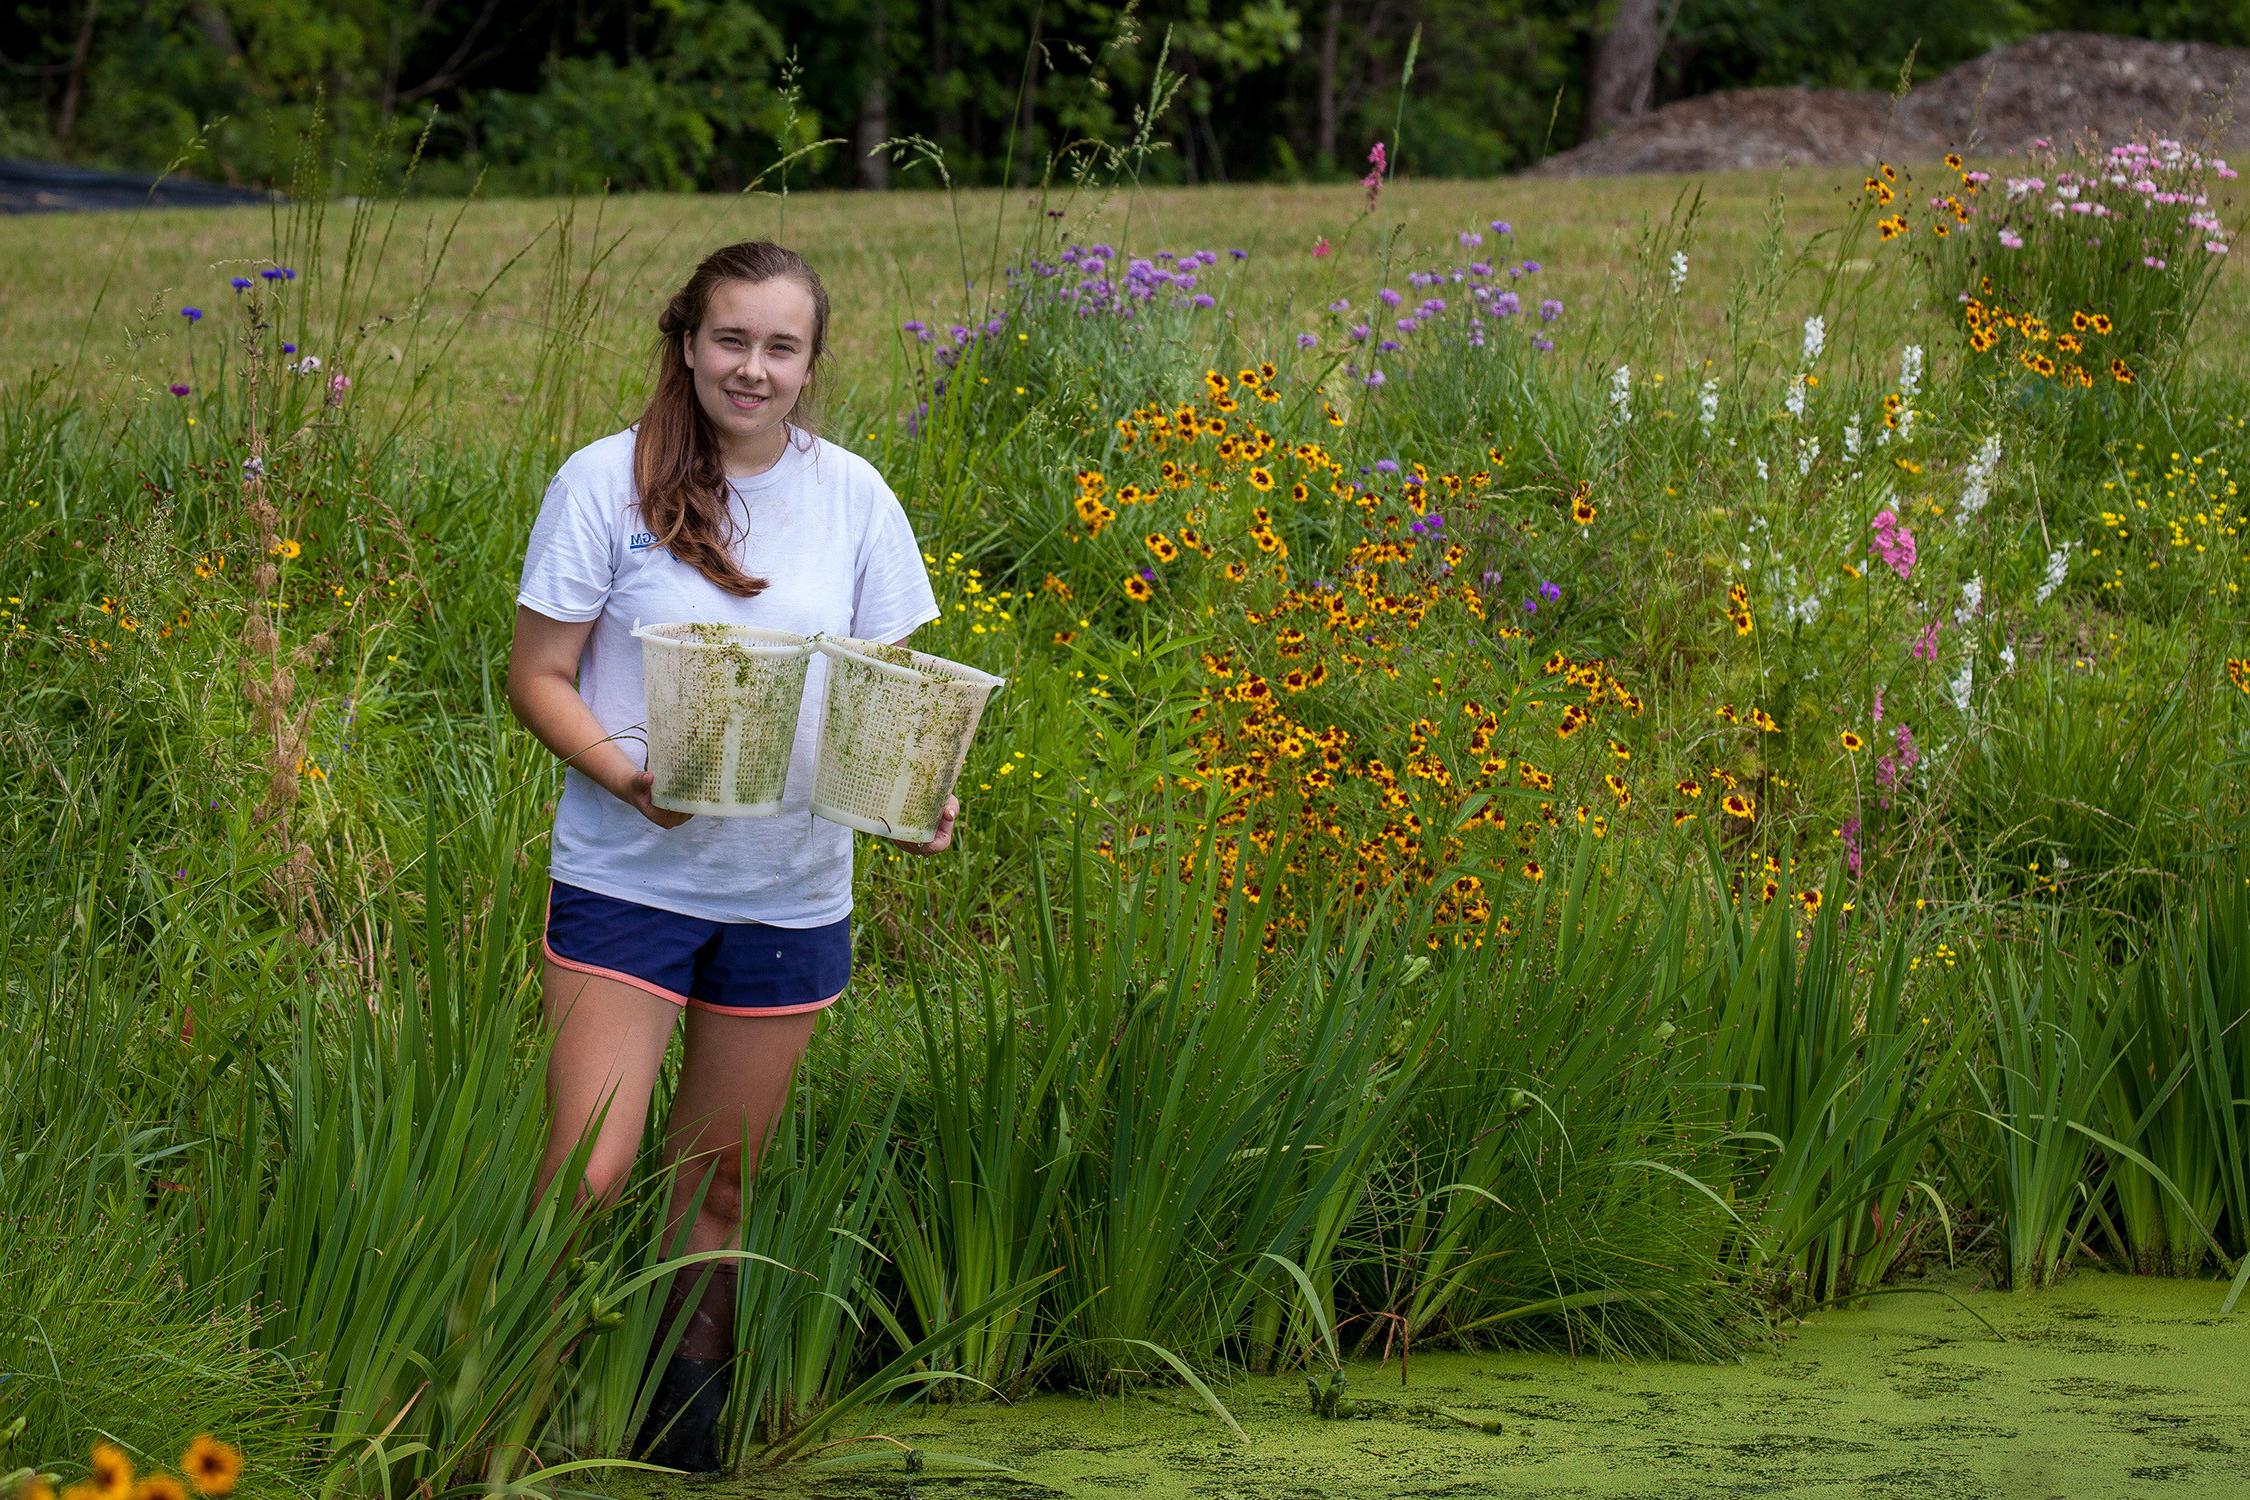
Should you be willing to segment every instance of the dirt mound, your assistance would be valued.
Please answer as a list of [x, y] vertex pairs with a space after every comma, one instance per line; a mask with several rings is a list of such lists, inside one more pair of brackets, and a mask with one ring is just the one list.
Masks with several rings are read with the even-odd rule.
[[1911, 90], [1894, 111], [1888, 92], [1756, 87], [1673, 102], [1599, 140], [1552, 156], [1531, 170], [1544, 175], [1595, 176], [1650, 172], [1702, 172], [1791, 165], [1855, 165], [1883, 158], [1924, 159], [1958, 148], [2017, 155], [2041, 137], [2060, 143], [2083, 131], [2114, 141], [2146, 126], [2192, 141], [2211, 133], [2223, 153], [2242, 152], [2250, 140], [2250, 49], [2077, 33], [2047, 33], [1987, 54]]

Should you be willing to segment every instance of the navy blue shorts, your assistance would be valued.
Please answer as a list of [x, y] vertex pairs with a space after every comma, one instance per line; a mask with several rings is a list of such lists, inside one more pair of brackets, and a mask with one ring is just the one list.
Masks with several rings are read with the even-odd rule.
[[544, 944], [545, 955], [562, 968], [618, 980], [678, 1004], [728, 1012], [776, 1015], [810, 1012], [830, 1005], [845, 987], [851, 968], [850, 918], [815, 928], [784, 928], [756, 922], [719, 922], [642, 905], [551, 880]]

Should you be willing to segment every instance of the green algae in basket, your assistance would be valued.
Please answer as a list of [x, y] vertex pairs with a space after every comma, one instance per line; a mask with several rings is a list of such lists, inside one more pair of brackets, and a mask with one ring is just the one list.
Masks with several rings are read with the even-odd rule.
[[812, 811], [824, 818], [892, 838], [920, 843], [934, 837], [946, 797], [953, 791], [989, 694], [1005, 681], [961, 664], [881, 643], [845, 639], [819, 643], [831, 663]]
[[732, 816], [764, 816], [780, 810], [801, 701], [810, 641], [792, 633], [702, 622], [637, 629], [644, 644], [644, 677], [649, 714], [648, 765], [655, 780], [651, 801], [669, 810]]

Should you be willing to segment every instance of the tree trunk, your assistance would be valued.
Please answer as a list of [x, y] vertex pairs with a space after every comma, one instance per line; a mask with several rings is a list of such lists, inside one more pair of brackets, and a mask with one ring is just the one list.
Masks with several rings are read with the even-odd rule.
[[864, 83], [859, 104], [856, 134], [859, 185], [864, 189], [883, 191], [889, 184], [889, 159], [879, 147], [889, 136], [888, 110], [890, 79], [887, 14], [881, 6], [877, 6], [868, 38], [871, 68]]
[[1611, 25], [1597, 42], [1591, 61], [1580, 140], [1592, 140], [1624, 122], [1646, 113], [1651, 101], [1655, 70], [1677, 9], [1677, 0], [1618, 0]]
[[[951, 94], [949, 80], [952, 69], [950, 30], [943, 0], [934, 0], [929, 9], [929, 55], [932, 92], [937, 95], [935, 114], [936, 137], [942, 150], [959, 151], [965, 145], [962, 120], [958, 106]], [[960, 164], [956, 161], [952, 166], [956, 171]]]
[[1040, 63], [1042, 59], [1040, 13], [1035, 12], [1022, 84], [1022, 108], [1016, 131], [1017, 144], [1014, 148], [1018, 186], [1027, 186], [1037, 177], [1032, 160], [1036, 103], [1038, 91]]
[[99, 0], [87, 0], [69, 66], [55, 125], [55, 135], [58, 140], [67, 140], [73, 130], [80, 103], [84, 75], [90, 55]]
[[1324, 170], [1334, 169], [1336, 158], [1338, 120], [1337, 99], [1337, 65], [1342, 16], [1342, 0], [1328, 0], [1324, 15], [1319, 52], [1319, 77], [1317, 111], [1316, 159]]

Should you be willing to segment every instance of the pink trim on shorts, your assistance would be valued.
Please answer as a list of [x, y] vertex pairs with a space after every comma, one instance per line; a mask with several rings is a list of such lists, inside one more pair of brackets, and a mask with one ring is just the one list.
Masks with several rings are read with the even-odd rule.
[[736, 1015], [781, 1016], [799, 1014], [825, 1009], [840, 1000], [842, 991], [836, 995], [819, 1001], [781, 1006], [732, 1006], [690, 997], [686, 1003], [705, 1010]]
[[828, 1008], [840, 1000], [842, 992], [822, 1000], [785, 1006], [732, 1006], [684, 996], [631, 974], [561, 957], [552, 947], [547, 935], [547, 923], [551, 918], [553, 884], [551, 880], [542, 927], [542, 952], [549, 961], [564, 969], [620, 982], [683, 1007], [692, 1005], [705, 1010], [734, 1015], [795, 1015]]

